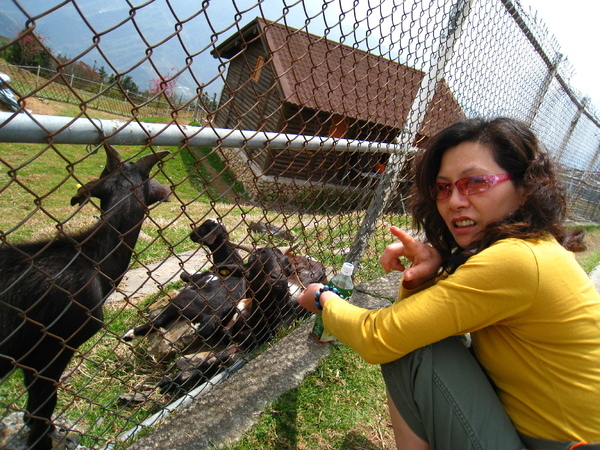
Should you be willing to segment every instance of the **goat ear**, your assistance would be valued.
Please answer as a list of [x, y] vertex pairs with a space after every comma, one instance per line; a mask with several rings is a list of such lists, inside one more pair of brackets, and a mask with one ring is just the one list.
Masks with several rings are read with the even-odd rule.
[[292, 263], [288, 256], [282, 256], [279, 261], [282, 268], [283, 274], [287, 277], [292, 276], [294, 272], [292, 265]]
[[156, 202], [170, 202], [171, 189], [170, 188], [159, 183], [156, 180], [152, 179], [149, 182], [149, 192], [148, 205], [152, 204]]
[[136, 166], [147, 176], [149, 175], [151, 170], [157, 162], [161, 160], [171, 152], [165, 151], [153, 153], [144, 156], [139, 159], [135, 162]]
[[104, 146], [107, 156], [107, 161], [105, 169], [109, 172], [115, 171], [118, 167], [118, 166], [122, 161], [121, 157], [117, 150], [112, 146], [104, 142]]

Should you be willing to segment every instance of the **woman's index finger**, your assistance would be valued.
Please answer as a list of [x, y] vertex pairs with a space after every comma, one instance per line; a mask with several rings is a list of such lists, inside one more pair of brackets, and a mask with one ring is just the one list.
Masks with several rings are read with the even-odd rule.
[[391, 226], [390, 229], [391, 233], [395, 236], [401, 241], [404, 246], [410, 245], [416, 242], [414, 238], [409, 234], [400, 228], [395, 226]]

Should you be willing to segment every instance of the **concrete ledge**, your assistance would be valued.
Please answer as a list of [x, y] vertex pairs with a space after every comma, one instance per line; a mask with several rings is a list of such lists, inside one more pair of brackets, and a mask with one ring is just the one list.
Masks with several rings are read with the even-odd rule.
[[[254, 425], [267, 406], [286, 392], [296, 388], [308, 373], [313, 372], [317, 367], [321, 359], [329, 355], [330, 346], [316, 342], [309, 334], [313, 323], [312, 318], [303, 323], [290, 334], [249, 362], [224, 381], [196, 399], [192, 404], [180, 411], [171, 414], [151, 431], [129, 447], [133, 450], [152, 449], [176, 449], [181, 450], [202, 449], [235, 442]], [[352, 298], [353, 303], [363, 307], [374, 308], [389, 305], [389, 301], [372, 297], [363, 292], [358, 285]]]
[[310, 318], [289, 335], [245, 365], [223, 382], [197, 398], [190, 406], [167, 417], [164, 422], [133, 444], [129, 449], [200, 449], [234, 442], [255, 423], [268, 404], [274, 401], [284, 393], [297, 387], [306, 375], [315, 370], [320, 360], [329, 354], [329, 346], [317, 342], [308, 335], [314, 321]]

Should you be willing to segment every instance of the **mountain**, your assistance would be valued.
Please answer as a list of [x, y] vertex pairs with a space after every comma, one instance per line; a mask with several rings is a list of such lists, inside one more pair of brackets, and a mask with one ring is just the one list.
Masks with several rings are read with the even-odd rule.
[[[80, 0], [76, 2], [61, 2], [57, 0], [19, 0], [26, 13], [9, 0], [0, 3], [0, 35], [14, 37], [24, 28], [27, 20], [34, 18], [35, 32], [44, 39], [45, 45], [56, 55], [79, 59], [96, 68], [104, 67], [107, 74], [124, 73], [130, 75], [141, 90], [149, 89], [152, 84], [150, 80], [158, 78], [158, 72], [169, 77], [182, 69], [187, 68], [178, 78], [178, 95], [193, 96], [200, 87], [211, 97], [220, 93], [226, 73], [219, 66], [220, 62], [210, 55], [210, 50], [257, 16], [265, 16], [272, 20], [281, 20], [279, 13], [284, 10], [284, 0], [268, 0], [269, 7], [263, 9], [260, 2], [242, 12], [237, 11], [236, 2], [225, 1], [213, 2], [200, 2], [196, 0], [181, 0], [175, 1], [155, 0], [133, 9], [121, 0]], [[287, 7], [286, 20], [291, 26], [302, 27], [312, 2], [306, 2], [304, 11]], [[313, 2], [316, 7], [320, 8], [319, 2]]]

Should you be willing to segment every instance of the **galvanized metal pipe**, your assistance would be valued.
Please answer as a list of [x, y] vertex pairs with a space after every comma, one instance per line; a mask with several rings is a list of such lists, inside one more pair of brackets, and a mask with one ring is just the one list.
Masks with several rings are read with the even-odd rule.
[[18, 114], [0, 112], [0, 142], [73, 144], [96, 145], [106, 142], [113, 145], [133, 145], [180, 146], [185, 144], [192, 147], [262, 148], [267, 147], [277, 149], [288, 148], [294, 150], [328, 150], [391, 153], [396, 151], [399, 146], [395, 144], [312, 136], [256, 131], [239, 130], [171, 124], [142, 123], [135, 121], [128, 121], [40, 115]]

